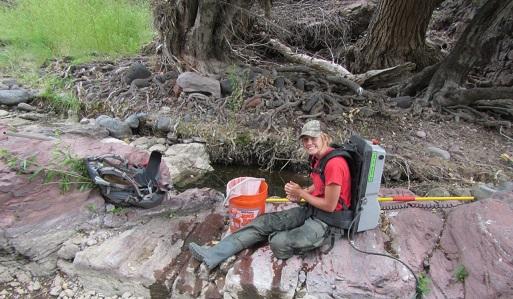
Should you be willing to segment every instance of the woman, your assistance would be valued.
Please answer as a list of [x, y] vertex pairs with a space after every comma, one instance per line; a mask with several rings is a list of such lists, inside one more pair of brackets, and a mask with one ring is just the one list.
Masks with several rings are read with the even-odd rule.
[[293, 181], [285, 184], [285, 191], [289, 200], [297, 203], [303, 198], [308, 204], [278, 212], [263, 214], [238, 231], [228, 236], [213, 247], [201, 246], [194, 243], [189, 243], [189, 249], [194, 257], [205, 264], [210, 271], [229, 257], [259, 242], [268, 240], [275, 256], [280, 259], [286, 259], [295, 254], [301, 254], [319, 247], [323, 244], [329, 233], [329, 225], [313, 215], [319, 210], [325, 214], [339, 211], [350, 206], [351, 180], [348, 164], [343, 157], [334, 157], [327, 162], [324, 171], [324, 181], [321, 177], [320, 173], [315, 171], [321, 159], [334, 149], [329, 146], [331, 139], [321, 127], [321, 123], [317, 119], [308, 122], [303, 126], [300, 137], [303, 147], [310, 157], [311, 165], [314, 170], [310, 174], [313, 184], [305, 189]]

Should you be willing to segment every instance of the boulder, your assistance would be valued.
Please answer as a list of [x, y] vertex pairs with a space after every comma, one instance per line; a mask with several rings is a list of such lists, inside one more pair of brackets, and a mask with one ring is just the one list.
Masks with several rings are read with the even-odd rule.
[[198, 179], [206, 173], [214, 170], [210, 164], [208, 153], [207, 153], [205, 144], [199, 143], [191, 143], [187, 144], [177, 144], [170, 146], [165, 153], [165, 157], [163, 159], [170, 170], [170, 173], [173, 183], [177, 185], [185, 185], [190, 182]]
[[193, 72], [184, 72], [178, 76], [176, 83], [184, 92], [194, 92], [205, 93], [212, 96], [216, 98], [221, 98], [221, 89], [219, 81], [214, 79], [209, 78]]
[[126, 123], [117, 118], [113, 118], [105, 115], [99, 115], [96, 120], [96, 124], [107, 129], [109, 132], [110, 136], [121, 139], [131, 136], [132, 132], [130, 126]]
[[125, 81], [127, 84], [131, 84], [135, 79], [145, 79], [150, 77], [151, 76], [151, 72], [144, 65], [140, 63], [133, 63], [128, 69], [126, 74], [125, 77]]
[[21, 89], [16, 89], [12, 90], [0, 90], [0, 104], [11, 106], [26, 102], [30, 100], [31, 100], [32, 96], [28, 91]]
[[[432, 259], [430, 269], [434, 270], [432, 274], [434, 293], [440, 295], [435, 297], [454, 298], [508, 298], [513, 297], [513, 261], [512, 257], [513, 247], [513, 208], [513, 192], [498, 192], [488, 199], [482, 200], [453, 209], [448, 215], [446, 226], [440, 241], [440, 248], [436, 250], [436, 260]], [[458, 267], [464, 267], [468, 273], [468, 277], [459, 282], [455, 277], [455, 272]]]

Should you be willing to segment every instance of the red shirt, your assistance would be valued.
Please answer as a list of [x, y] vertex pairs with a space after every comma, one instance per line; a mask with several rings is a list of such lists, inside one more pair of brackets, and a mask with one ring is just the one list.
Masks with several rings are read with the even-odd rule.
[[[341, 186], [339, 199], [335, 211], [339, 211], [343, 209], [342, 200], [348, 207], [350, 206], [351, 192], [351, 177], [349, 167], [345, 159], [339, 156], [340, 157], [335, 157], [329, 160], [325, 167], [324, 173], [325, 179], [325, 184], [323, 182], [319, 173], [313, 172], [310, 174], [314, 187], [312, 194], [314, 196], [324, 198], [324, 193], [325, 185], [333, 184]], [[314, 157], [313, 167], [318, 167], [320, 161]], [[333, 148], [329, 148], [325, 155], [326, 155], [333, 150]]]

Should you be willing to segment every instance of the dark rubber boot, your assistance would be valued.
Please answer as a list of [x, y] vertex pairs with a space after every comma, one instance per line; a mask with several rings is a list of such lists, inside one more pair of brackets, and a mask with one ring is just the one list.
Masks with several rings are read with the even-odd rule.
[[189, 249], [194, 258], [204, 263], [210, 271], [225, 260], [239, 252], [244, 249], [240, 241], [230, 236], [220, 242], [216, 245], [211, 247], [205, 246], [200, 246], [194, 243], [189, 243]]

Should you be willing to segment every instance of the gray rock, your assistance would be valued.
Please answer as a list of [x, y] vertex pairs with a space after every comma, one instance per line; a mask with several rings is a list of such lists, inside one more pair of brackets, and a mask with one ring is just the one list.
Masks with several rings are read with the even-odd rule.
[[100, 115], [96, 120], [96, 124], [108, 130], [109, 131], [109, 135], [119, 139], [123, 139], [132, 135], [132, 132], [130, 126], [124, 122], [116, 118], [112, 118], [108, 116], [104, 115]]
[[497, 193], [497, 190], [492, 187], [485, 184], [480, 183], [473, 186], [471, 191], [473, 196], [478, 200], [486, 199], [489, 198], [496, 193]]
[[166, 133], [170, 131], [171, 129], [172, 121], [170, 117], [166, 116], [160, 116], [157, 118], [156, 125], [156, 129], [159, 131]]
[[455, 196], [472, 196], [472, 194], [471, 189], [467, 188], [455, 187], [451, 189], [451, 194]]
[[81, 124], [89, 124], [90, 122], [91, 121], [87, 118], [83, 118], [78, 122]]
[[59, 296], [59, 295], [61, 292], [61, 287], [59, 286], [54, 286], [56, 287], [52, 287], [49, 293], [50, 295], [55, 297]]
[[31, 291], [36, 291], [41, 289], [41, 285], [39, 281], [36, 280], [36, 281], [30, 283], [28, 287], [28, 290]]
[[13, 277], [9, 269], [10, 268], [5, 267], [1, 265], [0, 266], [0, 283], [4, 283], [9, 282], [13, 279]]
[[149, 151], [157, 151], [163, 153], [167, 150], [167, 147], [165, 145], [159, 144], [157, 144], [149, 148]]
[[10, 106], [29, 101], [32, 97], [32, 96], [28, 91], [20, 89], [15, 89], [17, 90], [0, 90], [0, 104], [6, 105]]
[[[178, 231], [182, 228], [180, 219], [171, 219], [157, 216], [146, 223], [123, 232], [116, 236], [105, 241], [101, 245], [87, 248], [76, 255], [71, 271], [73, 275], [80, 274], [78, 278], [81, 284], [104, 294], [116, 294], [129, 292], [136, 296], [142, 296], [150, 299], [150, 293], [148, 287], [156, 281], [155, 273], [164, 270], [181, 252], [183, 240], [178, 238], [153, 237], [166, 235], [171, 231]], [[192, 227], [184, 228], [183, 233], [187, 234]], [[130, 250], [126, 249], [128, 245]]]
[[232, 80], [226, 79], [222, 80], [221, 79], [220, 84], [221, 92], [223, 96], [230, 96], [233, 91], [233, 87], [231, 81]]
[[444, 188], [433, 188], [428, 191], [426, 195], [428, 197], [446, 197], [450, 196], [450, 192]]
[[427, 137], [427, 135], [425, 131], [420, 130], [415, 133], [417, 137], [421, 138], [423, 139]]
[[432, 154], [445, 160], [450, 160], [451, 155], [450, 154], [449, 152], [439, 148], [433, 146], [429, 146], [428, 148], [427, 146], [427, 151], [431, 154]]
[[32, 279], [30, 273], [28, 273], [24, 271], [17, 271], [15, 274], [16, 278], [20, 283], [25, 284], [27, 284], [32, 281], [30, 280]]
[[127, 84], [131, 84], [135, 79], [143, 79], [147, 78], [151, 76], [151, 73], [143, 64], [139, 63], [133, 63], [129, 68], [125, 76], [125, 81]]
[[400, 96], [402, 97], [398, 97], [391, 99], [391, 100], [395, 102], [397, 107], [405, 109], [410, 108], [413, 102], [413, 98], [409, 96]]
[[67, 260], [73, 260], [74, 256], [75, 258], [76, 253], [80, 251], [80, 247], [78, 245], [71, 243], [66, 242], [59, 250], [57, 253], [57, 256], [62, 259]]
[[165, 157], [163, 159], [170, 170], [171, 180], [177, 184], [185, 184], [190, 181], [198, 179], [206, 173], [213, 170], [207, 153], [205, 144], [195, 143], [191, 143], [189, 144], [176, 144], [169, 147], [165, 153]]
[[17, 108], [23, 111], [27, 111], [29, 112], [37, 110], [37, 108], [29, 104], [22, 102], [17, 105]]
[[32, 121], [39, 121], [45, 118], [45, 115], [43, 114], [38, 113], [34, 112], [27, 112], [29, 113], [25, 113], [18, 116], [19, 118]]
[[4, 110], [1, 110], [0, 108], [0, 117], [3, 117], [9, 115], [9, 112]]
[[138, 88], [142, 88], [150, 86], [151, 80], [149, 79], [135, 79], [131, 82], [131, 86], [132, 85]]
[[125, 123], [131, 128], [134, 129], [138, 128], [140, 123], [139, 117], [137, 114], [133, 114], [129, 116], [125, 119]]
[[181, 74], [176, 81], [177, 85], [181, 87], [184, 92], [196, 92], [205, 93], [211, 95], [216, 98], [221, 98], [221, 89], [219, 81], [214, 79], [209, 78], [193, 72], [186, 72]]
[[509, 192], [513, 191], [513, 181], [505, 181], [501, 183], [500, 184], [497, 189], [502, 192]]
[[277, 77], [274, 81], [274, 86], [279, 90], [283, 89], [285, 85], [285, 79], [282, 77]]
[[296, 88], [302, 91], [306, 90], [305, 89], [305, 79], [301, 78], [300, 78], [296, 81], [295, 86]]

